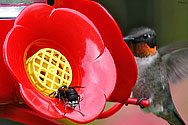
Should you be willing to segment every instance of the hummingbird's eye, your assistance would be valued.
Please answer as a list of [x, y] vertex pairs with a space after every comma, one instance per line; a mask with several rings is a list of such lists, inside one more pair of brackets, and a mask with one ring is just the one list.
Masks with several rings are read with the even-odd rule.
[[148, 34], [144, 34], [143, 37], [144, 39], [148, 38]]
[[152, 36], [149, 34], [144, 34], [143, 37], [145, 39], [149, 38], [150, 37]]

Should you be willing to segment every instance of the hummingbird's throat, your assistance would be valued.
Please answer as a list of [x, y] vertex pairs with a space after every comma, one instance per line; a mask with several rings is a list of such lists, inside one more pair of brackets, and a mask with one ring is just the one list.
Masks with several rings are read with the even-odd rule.
[[155, 48], [151, 48], [145, 43], [131, 43], [132, 49], [134, 56], [139, 57], [145, 57], [156, 54], [156, 46], [153, 47]]

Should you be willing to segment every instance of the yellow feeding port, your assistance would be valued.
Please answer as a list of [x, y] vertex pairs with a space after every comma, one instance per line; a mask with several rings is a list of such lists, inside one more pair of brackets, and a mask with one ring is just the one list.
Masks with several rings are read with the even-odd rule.
[[26, 68], [29, 76], [33, 84], [38, 90], [47, 95], [51, 94], [52, 92], [57, 91], [57, 89], [63, 85], [69, 86], [72, 80], [72, 72], [71, 67], [69, 63], [65, 57], [59, 52], [56, 50], [49, 48], [45, 48], [40, 50], [31, 57], [27, 59], [26, 64]]

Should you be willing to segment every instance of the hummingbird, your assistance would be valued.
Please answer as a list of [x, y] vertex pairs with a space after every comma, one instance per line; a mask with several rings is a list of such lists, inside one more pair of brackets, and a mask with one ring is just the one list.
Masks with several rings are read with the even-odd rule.
[[131, 47], [137, 64], [138, 70], [138, 76], [137, 81], [132, 91], [132, 96], [135, 98], [139, 98], [140, 100], [147, 99], [151, 102], [149, 107], [140, 107], [145, 112], [151, 112], [157, 116], [162, 118], [172, 125], [185, 125], [185, 123], [178, 112], [173, 102], [170, 91], [169, 84], [174, 84], [178, 83], [178, 81], [182, 80], [188, 76], [188, 41], [182, 42], [182, 44], [175, 43], [170, 45], [165, 46], [159, 49], [157, 47], [156, 36], [156, 32], [152, 29], [144, 26], [132, 29], [128, 36], [123, 38], [127, 43], [127, 41], [131, 42]]

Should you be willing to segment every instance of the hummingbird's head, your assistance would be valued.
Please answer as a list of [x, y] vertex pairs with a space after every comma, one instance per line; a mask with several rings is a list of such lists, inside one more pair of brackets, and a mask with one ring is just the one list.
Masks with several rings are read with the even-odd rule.
[[130, 33], [128, 34], [129, 35], [123, 38], [126, 41], [130, 41], [131, 43], [133, 54], [138, 57], [146, 57], [150, 55], [154, 55], [156, 52], [156, 35], [155, 31], [148, 27], [141, 27], [133, 29], [132, 29]]

